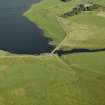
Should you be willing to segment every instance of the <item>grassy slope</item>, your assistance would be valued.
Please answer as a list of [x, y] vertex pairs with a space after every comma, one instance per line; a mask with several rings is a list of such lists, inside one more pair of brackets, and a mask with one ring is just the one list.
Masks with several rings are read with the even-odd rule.
[[[73, 69], [74, 69], [77, 74], [79, 78], [77, 85], [80, 86], [84, 93], [85, 95], [86, 93], [88, 97], [87, 97], [89, 104], [90, 105], [97, 105], [99, 104], [104, 105], [105, 103], [103, 96], [104, 98], [105, 96], [105, 91], [104, 93], [105, 87], [104, 83], [105, 79], [105, 63], [104, 65], [105, 59], [105, 51], [102, 52], [86, 53], [73, 54], [69, 55], [62, 56], [64, 57], [62, 59]], [[104, 29], [105, 23], [105, 17], [103, 16], [99, 16], [98, 17], [97, 12], [86, 12], [88, 13], [83, 13], [73, 17], [69, 18], [65, 20], [62, 19], [61, 21], [64, 28], [68, 33], [67, 38], [62, 46], [63, 49], [68, 48], [92, 48], [90, 49], [97, 48], [105, 48], [105, 27]], [[93, 0], [96, 2], [104, 6], [105, 6], [105, 1], [103, 0]], [[70, 35], [69, 33], [70, 31]]]
[[[72, 55], [63, 56], [62, 60], [58, 58], [58, 57], [54, 55], [50, 56], [51, 55], [33, 56], [20, 56], [14, 55], [14, 56], [10, 54], [1, 52], [4, 54], [0, 54], [0, 105], [67, 105], [105, 105], [105, 99], [104, 101], [105, 93], [105, 83], [104, 85], [105, 77], [105, 68], [104, 64], [105, 60], [105, 52], [89, 53], [72, 54]], [[74, 6], [80, 0], [76, 0], [71, 2], [66, 3], [62, 3], [58, 0], [44, 0], [44, 1], [38, 4], [33, 5], [31, 9], [27, 12], [25, 14], [31, 21], [35, 23], [36, 22], [40, 28], [44, 29], [46, 34], [47, 35], [53, 39], [56, 43], [59, 43], [64, 37], [64, 32], [62, 27], [60, 25], [62, 24], [57, 22], [57, 17], [58, 15], [63, 13], [73, 7], [70, 7], [70, 5]], [[62, 22], [65, 22], [64, 26], [68, 26], [68, 21], [73, 23], [74, 27], [78, 28], [79, 26], [83, 25], [83, 28], [86, 24], [87, 16], [88, 14], [90, 18], [90, 13], [85, 13], [87, 14], [81, 14], [78, 16], [69, 19]], [[95, 20], [87, 23], [91, 24], [90, 25], [88, 25], [92, 27], [97, 24], [100, 24], [99, 27], [97, 25], [97, 29], [100, 29], [100, 26], [104, 27], [104, 22], [99, 23], [101, 22], [99, 21], [104, 21], [104, 17], [96, 17], [99, 18], [97, 22]], [[64, 43], [68, 43], [70, 48], [70, 43], [69, 38], [67, 38], [68, 40]], [[97, 1], [99, 0], [94, 0], [100, 3], [105, 3], [103, 0]], [[96, 40], [101, 37], [101, 40], [103, 40], [104, 36], [100, 36], [100, 37], [96, 36], [98, 37]], [[75, 21], [79, 24], [75, 26]], [[101, 33], [101, 31], [95, 31], [100, 33]], [[66, 27], [66, 30], [68, 30], [68, 27]], [[88, 27], [89, 29], [89, 33], [90, 31], [90, 27]], [[81, 44], [81, 42], [79, 39], [79, 43]], [[103, 42], [101, 42], [100, 48]], [[104, 33], [104, 28], [102, 32], [103, 33]], [[94, 14], [94, 12], [92, 16], [96, 15]], [[79, 33], [79, 28], [77, 33]], [[80, 33], [79, 36], [77, 37], [80, 37]], [[92, 45], [96, 45], [96, 42], [95, 44]], [[75, 36], [75, 34], [72, 35]], [[66, 45], [63, 46], [66, 47]], [[82, 45], [84, 44], [83, 42]]]
[[75, 4], [79, 1], [77, 0], [76, 0], [72, 2], [64, 3], [59, 0], [44, 0], [39, 3], [32, 6], [29, 11], [27, 11], [24, 15], [31, 21], [36, 24], [42, 29], [44, 30], [46, 36], [52, 38], [54, 42], [55, 45], [55, 43], [57, 44], [64, 38], [65, 34], [64, 30], [62, 28], [57, 20], [58, 16], [59, 16], [64, 13], [75, 5], [77, 5]]
[[[103, 16], [99, 16], [97, 12], [87, 12], [79, 14], [79, 15], [68, 18], [62, 19], [61, 21], [57, 21], [59, 20], [59, 16], [68, 11], [69, 11], [79, 3], [83, 0], [73, 0], [69, 2], [65, 3], [64, 3], [59, 0], [43, 0], [43, 1], [39, 3], [32, 6], [31, 9], [24, 14], [29, 20], [35, 23], [41, 28], [44, 30], [45, 34], [46, 35], [52, 39], [56, 44], [60, 43], [60, 41], [62, 41], [66, 34], [68, 36], [67, 38], [62, 45], [61, 48], [92, 48], [90, 49], [97, 48], [104, 48], [105, 46], [105, 17]], [[91, 0], [99, 4], [104, 5], [105, 3], [103, 0]], [[88, 1], [90, 0], [86, 0], [84, 1]]]
[[96, 52], [92, 53], [85, 53], [73, 54], [65, 56], [62, 57], [63, 60], [69, 65], [70, 65], [71, 68], [74, 69], [77, 74], [78, 78], [79, 78], [77, 84], [82, 90], [84, 94], [87, 94], [87, 98], [89, 103], [89, 105], [97, 105], [99, 104], [104, 105], [105, 103], [105, 101], [103, 97], [105, 97], [105, 83], [104, 85], [105, 77], [105, 64], [104, 66], [105, 58], [105, 52]]
[[62, 48], [68, 47], [69, 48], [89, 48], [93, 49], [98, 48], [96, 49], [100, 48], [98, 49], [103, 48], [105, 48], [105, 26], [104, 28], [105, 24], [105, 17], [96, 15], [99, 13], [95, 12], [85, 12], [87, 13], [82, 13], [76, 16], [65, 19], [61, 19], [62, 24], [66, 31], [68, 36], [67, 37], [67, 38], [64, 43], [63, 42]]
[[[105, 103], [104, 96], [105, 98], [105, 83], [104, 85], [105, 77], [104, 68], [102, 71], [101, 64], [100, 62], [99, 66], [100, 64], [99, 68], [97, 65], [97, 70], [96, 70], [94, 65], [91, 69], [92, 70], [88, 70], [88, 64], [84, 66], [82, 62], [84, 60], [87, 64], [87, 62], [90, 64], [89, 67], [95, 63], [89, 62], [89, 58], [92, 55], [96, 64], [100, 59], [99, 63], [105, 55], [103, 54], [105, 53], [99, 54], [97, 53], [96, 55], [92, 54], [89, 55], [87, 54], [80, 55], [76, 55], [76, 54], [70, 56], [66, 56], [62, 58], [65, 62], [64, 63], [61, 59], [54, 55], [34, 56], [12, 56], [0, 57], [0, 104], [3, 105], [32, 105], [61, 105], [66, 105], [64, 104], [73, 105], [100, 105], [98, 104], [104, 105]], [[97, 55], [102, 57], [99, 59], [95, 57]], [[79, 56], [81, 60], [79, 62]], [[79, 68], [77, 64], [81, 66]], [[87, 66], [86, 68], [84, 67]]]
[[104, 66], [105, 60], [105, 51], [101, 51], [103, 52], [97, 52], [83, 53], [77, 53], [69, 55], [65, 56], [67, 55], [63, 56], [63, 58], [68, 64], [73, 65], [79, 68], [86, 70], [93, 71], [94, 72], [105, 73], [105, 64]]
[[11, 58], [5, 57], [0, 57], [0, 105], [42, 105], [63, 105], [66, 103], [71, 102], [69, 101], [73, 99], [70, 99], [71, 95], [72, 89], [70, 85], [74, 81], [76, 80], [75, 76], [75, 72], [71, 69], [63, 62], [56, 56], [50, 56], [46, 55], [48, 56], [27, 57], [22, 57], [24, 56], [16, 57], [16, 59], [13, 55]]
[[105, 55], [104, 51], [99, 53], [73, 54], [74, 55], [63, 56], [62, 60], [58, 57], [54, 55], [29, 56], [23, 55], [25, 56], [1, 56], [0, 59], [0, 104], [3, 105], [33, 105], [63, 105], [67, 104], [70, 105], [100, 105], [98, 104], [104, 105], [105, 103], [104, 96], [105, 98], [105, 83], [104, 85], [105, 77], [105, 69], [104, 71], [105, 66], [103, 65], [105, 60]]

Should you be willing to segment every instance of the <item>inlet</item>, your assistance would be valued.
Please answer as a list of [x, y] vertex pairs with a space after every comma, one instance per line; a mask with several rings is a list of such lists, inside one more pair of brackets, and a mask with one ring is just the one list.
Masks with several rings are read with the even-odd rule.
[[0, 3], [0, 50], [8, 51], [13, 53], [20, 54], [29, 54], [42, 53], [46, 53], [51, 52], [54, 47], [48, 43], [52, 40], [50, 38], [46, 38], [44, 35], [42, 30], [40, 29], [34, 24], [29, 21], [23, 16], [21, 15], [26, 11], [27, 11], [32, 4], [35, 3], [39, 2], [39, 0], [1, 0]]

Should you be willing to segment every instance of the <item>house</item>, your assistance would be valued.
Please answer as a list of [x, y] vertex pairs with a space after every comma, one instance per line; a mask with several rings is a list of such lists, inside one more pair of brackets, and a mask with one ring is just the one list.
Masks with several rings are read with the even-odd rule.
[[90, 3], [86, 3], [88, 4], [83, 4], [83, 8], [85, 9], [82, 10], [86, 11], [89, 11], [93, 9], [94, 4]]

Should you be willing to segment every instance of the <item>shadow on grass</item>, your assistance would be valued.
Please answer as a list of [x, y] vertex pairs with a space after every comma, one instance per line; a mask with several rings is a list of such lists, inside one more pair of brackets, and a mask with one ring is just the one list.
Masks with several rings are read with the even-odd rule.
[[105, 51], [105, 48], [101, 49], [95, 49], [91, 50], [89, 49], [85, 49], [81, 48], [83, 49], [78, 49], [66, 50], [67, 51], [63, 50], [59, 50], [54, 53], [57, 53], [59, 56], [72, 54], [81, 53], [85, 53], [89, 52], [87, 53], [98, 52]]

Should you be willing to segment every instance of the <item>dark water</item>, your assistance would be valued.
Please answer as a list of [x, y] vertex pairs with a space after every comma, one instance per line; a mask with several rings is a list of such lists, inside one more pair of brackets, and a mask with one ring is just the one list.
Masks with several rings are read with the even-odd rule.
[[50, 52], [53, 48], [54, 47], [48, 44], [50, 40], [50, 39], [44, 37], [42, 30], [41, 30], [36, 26], [30, 22], [24, 17], [22, 15], [25, 11], [29, 9], [29, 7], [34, 3], [39, 1], [37, 0], [0, 0], [0, 50], [3, 50], [15, 53], [21, 54], [25, 53], [28, 54], [39, 53]]

